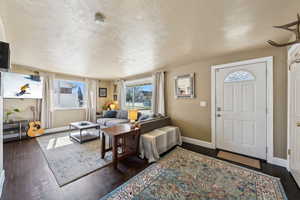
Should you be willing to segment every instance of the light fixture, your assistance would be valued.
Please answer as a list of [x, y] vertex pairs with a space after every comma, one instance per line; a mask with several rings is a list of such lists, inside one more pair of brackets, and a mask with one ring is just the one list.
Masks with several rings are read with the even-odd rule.
[[94, 19], [97, 24], [103, 23], [105, 21], [105, 17], [102, 13], [98, 12], [96, 13], [95, 14], [95, 19]]
[[115, 110], [116, 109], [116, 105], [113, 103], [111, 104], [109, 105], [111, 106], [109, 106], [111, 110]]

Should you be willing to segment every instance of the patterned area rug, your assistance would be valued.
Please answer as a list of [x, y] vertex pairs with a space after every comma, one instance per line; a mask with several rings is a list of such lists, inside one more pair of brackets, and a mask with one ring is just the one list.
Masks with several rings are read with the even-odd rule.
[[131, 199], [136, 200], [140, 199], [151, 200], [155, 200], [159, 199], [170, 200], [199, 199], [204, 200], [223, 200], [228, 199], [260, 200], [264, 199], [273, 200], [283, 200], [287, 199], [279, 179], [274, 177], [251, 170], [234, 165], [227, 162], [216, 159], [193, 152], [178, 147], [168, 154], [160, 161], [150, 166], [146, 169], [112, 192], [105, 196], [100, 200], [127, 200]]
[[69, 139], [68, 132], [62, 133], [47, 135], [36, 138], [42, 150], [47, 161], [49, 166], [53, 173], [59, 186], [62, 186], [74, 181], [95, 171], [106, 166], [111, 162], [112, 158], [111, 154], [107, 153], [105, 158], [101, 160], [101, 140], [99, 139], [84, 143], [80, 144]]

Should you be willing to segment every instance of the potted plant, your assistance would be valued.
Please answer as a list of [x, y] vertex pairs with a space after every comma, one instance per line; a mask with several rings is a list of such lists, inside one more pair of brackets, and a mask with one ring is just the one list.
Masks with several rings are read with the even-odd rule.
[[5, 122], [8, 122], [13, 121], [9, 119], [9, 116], [15, 113], [19, 113], [21, 111], [17, 108], [14, 108], [13, 110], [5, 112], [6, 117]]
[[104, 104], [102, 107], [102, 115], [104, 116], [106, 113], [108, 108], [107, 105]]
[[108, 106], [106, 104], [102, 106], [102, 110], [104, 111], [108, 110]]

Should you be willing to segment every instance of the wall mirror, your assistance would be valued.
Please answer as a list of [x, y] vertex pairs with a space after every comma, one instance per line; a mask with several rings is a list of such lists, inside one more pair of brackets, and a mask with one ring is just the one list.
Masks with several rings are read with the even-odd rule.
[[175, 97], [178, 98], [193, 98], [195, 97], [194, 86], [194, 73], [189, 73], [191, 74], [180, 75], [175, 77]]

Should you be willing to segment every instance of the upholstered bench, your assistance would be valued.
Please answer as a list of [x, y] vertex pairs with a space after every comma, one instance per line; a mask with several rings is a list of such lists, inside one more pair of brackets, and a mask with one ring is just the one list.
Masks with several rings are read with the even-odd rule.
[[169, 150], [173, 147], [177, 145], [181, 145], [182, 143], [180, 128], [173, 126], [168, 125], [163, 127], [155, 129], [149, 132], [142, 134], [140, 138], [140, 146], [139, 144], [140, 152], [140, 157], [143, 158], [147, 158], [149, 163], [159, 160], [161, 154]]

